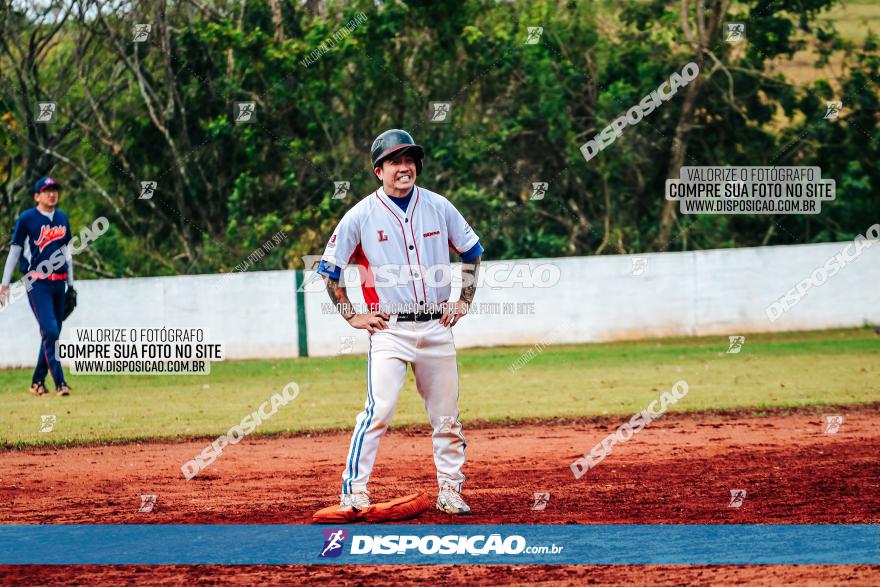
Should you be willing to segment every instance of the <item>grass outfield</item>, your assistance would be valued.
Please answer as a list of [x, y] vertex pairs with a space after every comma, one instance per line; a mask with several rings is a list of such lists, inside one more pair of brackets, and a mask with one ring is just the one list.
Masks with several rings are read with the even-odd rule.
[[[749, 335], [740, 354], [727, 354], [727, 337], [687, 338], [601, 344], [549, 346], [513, 374], [507, 368], [530, 347], [467, 349], [459, 352], [462, 420], [466, 421], [586, 416], [608, 414], [629, 415], [641, 409], [680, 378], [688, 381], [690, 392], [672, 409], [684, 411], [746, 407], [771, 407], [880, 401], [880, 337], [868, 328], [801, 333]], [[351, 428], [365, 397], [365, 355], [330, 358], [215, 363], [209, 376], [76, 376], [70, 379], [75, 391], [68, 399], [49, 396], [35, 399], [28, 394], [30, 370], [0, 370], [0, 442], [4, 446], [67, 444], [220, 435], [290, 381], [297, 381], [302, 393], [256, 430], [256, 434]], [[394, 424], [426, 424], [426, 416], [409, 370]], [[53, 432], [39, 433], [41, 415], [57, 416]]]
[[[815, 27], [826, 27], [831, 23], [845, 40], [859, 44], [863, 43], [870, 29], [874, 35], [880, 34], [880, 2], [876, 0], [846, 0], [836, 3], [830, 10], [821, 12], [816, 19]], [[808, 85], [819, 79], [829, 80], [835, 88], [835, 79], [845, 66], [843, 51], [835, 51], [830, 59], [830, 63], [816, 68], [815, 63], [819, 60], [815, 28], [810, 32], [801, 32], [799, 36], [808, 42], [805, 50], [795, 52], [790, 58], [783, 56], [776, 59], [771, 69], [782, 73], [791, 81], [799, 85]]]
[[876, 35], [880, 33], [880, 3], [875, 0], [847, 0], [837, 3], [830, 11], [820, 13], [817, 20], [820, 24], [831, 23], [845, 39], [860, 42], [865, 39], [869, 31]]

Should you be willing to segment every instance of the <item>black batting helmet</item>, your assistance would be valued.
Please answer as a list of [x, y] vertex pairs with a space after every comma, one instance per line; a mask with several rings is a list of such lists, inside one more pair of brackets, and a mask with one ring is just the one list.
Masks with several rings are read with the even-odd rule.
[[410, 134], [404, 130], [396, 129], [391, 129], [380, 134], [374, 141], [371, 148], [371, 155], [374, 169], [381, 166], [383, 161], [394, 155], [401, 154], [405, 152], [409, 154], [415, 159], [417, 171], [420, 175], [422, 168], [422, 160], [424, 156], [424, 149], [420, 146], [416, 144]]

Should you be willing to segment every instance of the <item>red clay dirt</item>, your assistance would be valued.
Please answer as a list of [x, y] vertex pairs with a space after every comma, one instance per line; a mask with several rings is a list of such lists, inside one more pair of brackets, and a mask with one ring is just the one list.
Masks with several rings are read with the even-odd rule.
[[[451, 518], [431, 509], [415, 523], [878, 523], [880, 519], [880, 406], [846, 407], [844, 425], [838, 434], [824, 434], [821, 412], [786, 415], [668, 415], [647, 427], [626, 444], [619, 444], [599, 466], [577, 481], [568, 465], [612, 431], [624, 418], [464, 430], [468, 439], [465, 496], [475, 513], [465, 518]], [[190, 482], [181, 477], [180, 466], [202, 450], [207, 440], [0, 452], [0, 523], [309, 523], [312, 512], [337, 500], [342, 464], [347, 452], [349, 434], [242, 440]], [[867, 566], [657, 567], [533, 566], [394, 567], [395, 581], [426, 582], [439, 575], [446, 582], [509, 584], [538, 581], [550, 584], [612, 583], [707, 584], [741, 582], [880, 583], [880, 568]], [[0, 567], [0, 581], [19, 584], [77, 580], [82, 583], [119, 582], [135, 578], [139, 582], [175, 584], [193, 582], [276, 583], [329, 578], [344, 585], [387, 579], [388, 567], [162, 567]], [[383, 441], [370, 487], [374, 502], [420, 491], [433, 491], [435, 485], [430, 437], [425, 428], [390, 432]], [[546, 511], [532, 511], [534, 491], [551, 493]], [[745, 489], [748, 494], [741, 508], [729, 508], [730, 489]], [[159, 496], [152, 513], [138, 513], [142, 493]]]

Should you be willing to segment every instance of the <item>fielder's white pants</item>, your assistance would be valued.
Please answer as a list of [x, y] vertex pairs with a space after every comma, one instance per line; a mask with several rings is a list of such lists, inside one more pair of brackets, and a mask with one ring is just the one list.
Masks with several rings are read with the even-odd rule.
[[451, 328], [442, 326], [438, 319], [425, 322], [400, 322], [386, 330], [378, 331], [370, 337], [367, 371], [367, 397], [363, 411], [358, 415], [343, 474], [343, 493], [366, 491], [381, 439], [392, 420], [400, 392], [404, 382], [408, 363], [412, 364], [418, 391], [423, 399], [432, 429], [433, 452], [439, 486], [449, 483], [459, 490], [466, 477], [460, 472], [465, 462], [466, 442], [462, 432], [457, 403], [459, 388], [455, 346]]

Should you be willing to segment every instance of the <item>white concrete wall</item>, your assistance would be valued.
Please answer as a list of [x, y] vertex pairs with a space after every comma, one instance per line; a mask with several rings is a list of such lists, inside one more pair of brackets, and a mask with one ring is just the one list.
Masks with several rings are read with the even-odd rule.
[[[771, 324], [764, 308], [808, 276], [847, 243], [820, 244], [636, 255], [648, 259], [643, 275], [632, 275], [632, 255], [523, 260], [532, 269], [549, 262], [559, 268], [559, 284], [546, 288], [503, 287], [478, 289], [476, 303], [534, 304], [534, 315], [474, 314], [464, 318], [454, 330], [458, 347], [527, 344], [542, 342], [586, 342], [682, 335], [728, 335], [755, 332], [862, 326], [866, 322], [880, 325], [880, 243], [873, 245], [818, 288], [814, 288], [789, 312]], [[198, 326], [209, 329], [211, 338], [225, 345], [228, 358], [294, 357], [298, 354], [294, 271], [272, 271], [240, 274], [84, 281], [79, 284], [80, 306], [65, 324], [65, 328], [111, 326], [187, 327]], [[353, 330], [338, 316], [325, 314], [324, 304], [329, 302], [321, 280], [314, 280], [305, 293], [309, 351], [312, 356], [337, 355], [342, 337], [355, 336], [353, 353], [367, 351], [367, 332]], [[0, 367], [33, 365], [39, 345], [36, 325], [25, 298], [0, 313]], [[509, 262], [484, 262], [483, 272], [487, 276], [496, 264]], [[363, 302], [359, 287], [351, 289], [353, 301]]]
[[[126, 327], [180, 328], [197, 327], [206, 329], [211, 342], [223, 342], [228, 358], [297, 357], [297, 328], [295, 304], [294, 271], [267, 271], [261, 272], [190, 276], [119, 279], [82, 280], [77, 283], [78, 307], [63, 325], [62, 339], [72, 339], [71, 331], [75, 328]], [[26, 297], [0, 312], [0, 367], [34, 366], [39, 348], [38, 328]]]
[[[809, 276], [847, 243], [826, 243], [822, 244], [714, 250], [694, 252], [526, 260], [531, 269], [549, 262], [559, 267], [560, 282], [551, 288], [479, 288], [475, 303], [534, 303], [534, 315], [468, 315], [454, 328], [457, 347], [533, 344], [540, 342], [590, 342], [670, 336], [731, 335], [749, 332], [801, 330], [862, 326], [866, 322], [880, 325], [880, 242], [862, 251], [860, 256], [819, 287], [814, 289], [787, 313], [771, 323], [764, 308]], [[337, 354], [342, 336], [356, 336], [354, 352], [367, 352], [367, 334], [350, 329], [338, 316], [322, 316], [321, 304], [328, 299], [323, 291], [306, 294], [310, 355]], [[641, 276], [632, 274], [633, 257], [647, 258], [647, 268]], [[499, 262], [485, 262], [483, 273]], [[359, 289], [351, 298], [363, 302]]]

